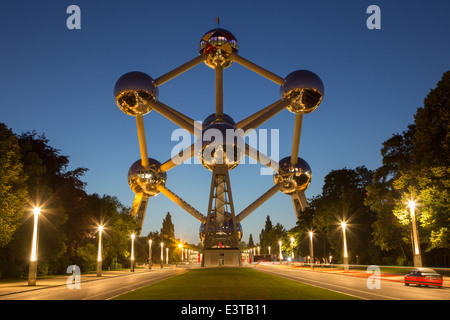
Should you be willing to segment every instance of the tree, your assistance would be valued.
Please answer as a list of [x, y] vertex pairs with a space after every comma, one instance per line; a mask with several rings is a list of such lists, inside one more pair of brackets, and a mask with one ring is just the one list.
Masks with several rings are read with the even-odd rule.
[[174, 224], [172, 223], [171, 216], [169, 212], [168, 211], [165, 218], [163, 221], [161, 231], [160, 231], [162, 236], [169, 239], [175, 239], [175, 233]]
[[27, 175], [23, 172], [23, 165], [20, 158], [21, 155], [18, 140], [12, 131], [4, 124], [0, 122], [0, 248], [6, 246], [12, 239], [22, 217], [26, 207], [28, 194], [26, 186]]
[[348, 249], [351, 260], [358, 256], [361, 263], [375, 263], [378, 253], [371, 240], [372, 225], [375, 220], [375, 215], [365, 203], [366, 192], [366, 188], [370, 183], [373, 172], [362, 166], [355, 169], [343, 169], [331, 171], [325, 178], [322, 195], [313, 199], [312, 205], [315, 210], [315, 215], [313, 221], [319, 232], [325, 234], [331, 247], [337, 256], [342, 256], [342, 232], [340, 222], [346, 222], [349, 226], [347, 230]]
[[[432, 89], [425, 99], [423, 107], [418, 108], [414, 118], [414, 124], [409, 125], [406, 131], [401, 134], [396, 134], [385, 142], [381, 151], [383, 158], [383, 166], [377, 169], [373, 178], [373, 183], [368, 189], [368, 195], [367, 202], [377, 214], [377, 220], [374, 224], [374, 232], [375, 242], [384, 250], [402, 249], [404, 256], [411, 257], [411, 249], [405, 251], [405, 247], [411, 248], [410, 223], [410, 216], [407, 204], [409, 200], [413, 199], [417, 200], [418, 206], [416, 213], [422, 251], [429, 252], [433, 251], [448, 255], [450, 247], [450, 231], [447, 224], [450, 219], [450, 119], [450, 71], [446, 71], [443, 75], [436, 88]], [[442, 259], [433, 254], [423, 255], [431, 263], [442, 263]]]

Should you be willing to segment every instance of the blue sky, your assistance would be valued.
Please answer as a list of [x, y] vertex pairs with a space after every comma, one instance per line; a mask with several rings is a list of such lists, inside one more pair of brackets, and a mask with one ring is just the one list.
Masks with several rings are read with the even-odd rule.
[[[450, 67], [450, 40], [449, 3], [445, 1], [283, 1], [170, 1], [76, 1], [16, 1], [3, 4], [0, 14], [1, 45], [0, 56], [0, 120], [16, 133], [33, 129], [46, 135], [51, 145], [70, 157], [71, 169], [82, 166], [90, 169], [83, 179], [87, 184], [86, 192], [117, 196], [124, 205], [131, 206], [134, 196], [127, 183], [126, 177], [129, 167], [140, 157], [135, 119], [121, 112], [114, 103], [113, 88], [118, 77], [129, 71], [142, 71], [156, 78], [198, 55], [198, 44], [203, 34], [216, 26], [215, 17], [220, 16], [220, 26], [232, 32], [239, 42], [241, 56], [283, 77], [295, 70], [308, 69], [320, 75], [325, 87], [324, 102], [315, 112], [304, 116], [299, 155], [310, 164], [313, 172], [312, 184], [306, 192], [307, 198], [320, 194], [324, 176], [332, 170], [362, 166], [374, 169], [381, 165], [380, 144], [395, 133], [405, 130], [425, 97]], [[224, 111], [238, 121], [279, 99], [279, 86], [236, 63], [224, 70]], [[159, 87], [159, 100], [198, 121], [214, 112], [214, 71], [202, 64]], [[168, 172], [167, 187], [206, 215], [211, 173], [199, 165], [181, 165]], [[197, 244], [199, 222], [162, 195], [150, 199], [142, 234], [159, 229], [167, 212], [171, 213], [177, 237]], [[245, 164], [229, 172], [237, 214], [273, 185], [272, 177], [259, 175], [260, 165]], [[244, 241], [251, 233], [256, 241], [268, 214], [273, 223], [281, 222], [288, 229], [294, 226], [296, 221], [290, 196], [278, 193], [243, 221]], [[153, 110], [144, 117], [149, 156], [163, 162], [170, 158], [171, 149], [179, 142], [171, 141], [171, 135], [177, 126]], [[286, 109], [259, 128], [280, 130], [280, 158], [290, 155], [295, 116]], [[381, 8], [381, 30], [368, 30], [366, 8], [373, 3]], [[68, 30], [66, 9], [73, 3], [81, 8], [81, 30]]]

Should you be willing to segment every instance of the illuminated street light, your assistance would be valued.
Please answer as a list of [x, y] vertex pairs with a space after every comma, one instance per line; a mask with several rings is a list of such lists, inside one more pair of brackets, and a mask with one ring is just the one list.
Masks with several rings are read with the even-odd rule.
[[181, 252], [181, 262], [183, 262], [183, 244], [181, 243], [177, 246], [180, 248]]
[[311, 267], [314, 268], [313, 264], [314, 260], [314, 256], [313, 243], [313, 232], [311, 231], [309, 232], [310, 242], [310, 249], [311, 263]]
[[280, 265], [282, 261], [282, 251], [281, 247], [282, 241], [279, 241], [279, 253]]
[[97, 267], [97, 276], [99, 277], [101, 276], [102, 268], [102, 236], [103, 226], [99, 226], [98, 228], [99, 234], [98, 248]]
[[169, 256], [168, 255], [169, 249], [167, 246], [166, 251], [166, 263], [168, 266], [168, 260]]
[[32, 241], [32, 246], [29, 269], [28, 282], [29, 287], [30, 286], [35, 286], [36, 284], [37, 272], [37, 262], [38, 240], [38, 225], [39, 215], [41, 211], [42, 210], [38, 207], [33, 208], [34, 216], [34, 223]]
[[271, 246], [268, 246], [268, 253], [270, 256], [271, 252]]
[[153, 264], [152, 261], [152, 239], [149, 239], [149, 256], [148, 261], [149, 265], [149, 269], [151, 269]]
[[134, 272], [135, 266], [134, 248], [134, 244], [135, 234], [132, 234], [131, 237], [132, 241], [131, 246], [131, 272]]
[[347, 249], [346, 232], [346, 223], [342, 221], [341, 225], [343, 233], [343, 249], [344, 267], [344, 271], [347, 272], [348, 272], [348, 254]]
[[415, 211], [416, 202], [413, 200], [409, 200], [408, 204], [410, 209], [411, 220], [412, 224], [412, 236], [413, 248], [414, 266], [417, 267], [422, 267], [422, 260], [420, 250], [419, 238], [418, 234], [418, 230], [416, 222]]
[[292, 261], [294, 261], [294, 238], [292, 237], [290, 238], [291, 242], [291, 249], [292, 251], [291, 250]]
[[162, 241], [161, 243], [161, 255], [160, 259], [161, 263], [161, 268], [163, 268], [164, 253], [163, 252], [164, 243]]
[[260, 246], [257, 247], [258, 253], [259, 256], [260, 254]]

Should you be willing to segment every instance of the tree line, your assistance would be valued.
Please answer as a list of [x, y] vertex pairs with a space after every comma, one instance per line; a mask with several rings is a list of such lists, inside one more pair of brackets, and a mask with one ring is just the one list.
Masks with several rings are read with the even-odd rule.
[[[85, 184], [81, 179], [87, 170], [84, 166], [68, 171], [69, 157], [61, 154], [59, 150], [52, 147], [45, 135], [39, 135], [34, 131], [17, 135], [4, 124], [0, 122], [0, 279], [27, 276], [31, 250], [31, 240], [34, 222], [32, 217], [34, 207], [41, 207], [41, 213], [39, 220], [39, 234], [38, 275], [64, 274], [69, 265], [78, 265], [82, 271], [96, 270], [98, 227], [104, 225], [103, 238], [103, 268], [113, 270], [130, 266], [131, 234], [140, 229], [129, 213], [131, 209], [123, 205], [116, 197], [107, 195], [89, 194], [85, 191]], [[144, 262], [148, 257], [148, 247], [145, 236], [136, 239], [136, 262]], [[167, 246], [175, 243], [174, 232], [168, 232], [163, 228], [161, 232], [155, 232], [150, 235], [156, 242], [165, 241]], [[163, 224], [171, 226], [170, 213]], [[160, 257], [155, 254], [155, 261]]]

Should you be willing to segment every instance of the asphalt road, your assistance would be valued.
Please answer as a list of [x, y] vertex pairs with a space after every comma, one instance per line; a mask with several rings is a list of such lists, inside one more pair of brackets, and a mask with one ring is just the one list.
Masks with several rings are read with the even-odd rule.
[[164, 269], [154, 268], [150, 271], [131, 273], [112, 277], [105, 277], [91, 281], [81, 281], [79, 289], [74, 288], [70, 289], [65, 284], [65, 277], [61, 285], [52, 286], [48, 286], [20, 292], [1, 295], [0, 300], [106, 300], [111, 299], [117, 296], [134, 290], [187, 271], [187, 268], [176, 268]]
[[[450, 287], [443, 288], [407, 286], [401, 281], [402, 277], [396, 277], [399, 279], [386, 279], [380, 277], [379, 288], [369, 289], [367, 284], [369, 275], [362, 272], [345, 274], [346, 273], [337, 273], [325, 271], [297, 268], [281, 267], [277, 265], [261, 265], [255, 269], [265, 272], [277, 275], [308, 284], [350, 295], [363, 299], [372, 300], [450, 300]], [[375, 282], [370, 281], [372, 285]]]

